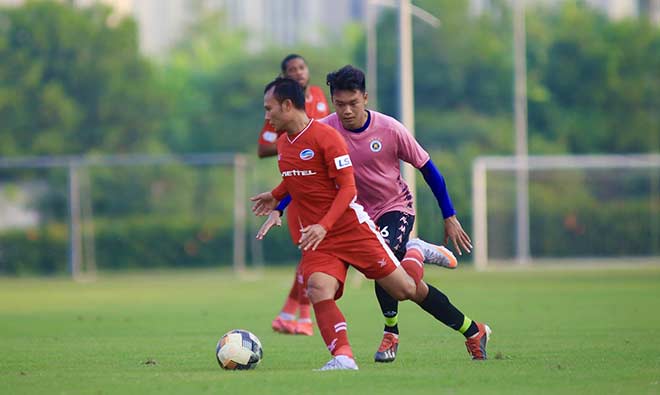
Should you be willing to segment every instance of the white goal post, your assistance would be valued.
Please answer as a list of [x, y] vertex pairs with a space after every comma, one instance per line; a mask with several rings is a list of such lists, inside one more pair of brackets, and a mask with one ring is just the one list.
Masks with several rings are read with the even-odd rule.
[[[656, 212], [660, 206], [660, 154], [641, 154], [639, 155], [572, 155], [550, 156], [529, 156], [524, 160], [518, 160], [515, 156], [505, 157], [480, 157], [474, 160], [472, 168], [473, 210], [474, 261], [476, 269], [484, 269], [488, 265], [489, 257], [488, 232], [488, 195], [487, 172], [492, 171], [500, 171], [511, 172], [511, 178], [516, 176], [515, 170], [526, 172], [553, 170], [581, 170], [585, 171], [615, 169], [625, 171], [636, 169], [649, 172], [651, 194], [650, 199], [652, 207], [651, 213]], [[525, 235], [517, 240], [529, 240], [529, 229], [520, 229]], [[520, 207], [515, 207], [515, 213], [525, 213], [529, 216], [529, 210], [525, 210]], [[658, 218], [648, 220], [657, 222], [651, 228], [657, 232], [657, 227]], [[529, 217], [518, 223], [529, 223]]]

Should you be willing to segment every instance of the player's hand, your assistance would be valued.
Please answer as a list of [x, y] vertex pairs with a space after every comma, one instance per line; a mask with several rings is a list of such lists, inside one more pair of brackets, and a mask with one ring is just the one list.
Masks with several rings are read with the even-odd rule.
[[303, 228], [301, 230], [302, 237], [299, 241], [299, 249], [306, 250], [310, 248], [315, 251], [316, 249], [327, 233], [326, 229], [322, 225], [318, 224], [314, 224]]
[[269, 215], [265, 222], [263, 223], [256, 236], [257, 239], [262, 240], [268, 232], [273, 226], [281, 226], [282, 222], [281, 219], [280, 212], [274, 209]]
[[445, 234], [444, 243], [446, 246], [450, 238], [452, 240], [455, 251], [460, 255], [462, 255], [462, 250], [464, 250], [468, 253], [470, 253], [472, 248], [471, 239], [462, 227], [456, 216], [455, 215], [445, 219], [444, 222]]
[[277, 206], [278, 201], [274, 198], [271, 192], [265, 192], [254, 196], [249, 199], [254, 202], [255, 202], [252, 208], [252, 212], [257, 216], [262, 216], [269, 215], [273, 209]]

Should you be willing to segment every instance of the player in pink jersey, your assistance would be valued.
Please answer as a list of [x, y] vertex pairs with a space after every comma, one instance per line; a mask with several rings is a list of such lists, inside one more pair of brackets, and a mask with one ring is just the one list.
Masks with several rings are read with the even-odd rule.
[[[356, 191], [352, 165], [345, 142], [334, 129], [309, 120], [302, 110], [302, 93], [296, 93], [296, 85], [281, 79], [266, 86], [264, 102], [268, 117], [274, 125], [281, 125], [288, 133], [278, 139], [278, 163], [283, 179], [282, 183], [272, 191], [251, 198], [255, 203], [253, 210], [256, 215], [267, 215], [275, 208], [277, 201], [290, 194], [299, 218], [299, 226], [289, 221], [289, 229], [303, 252], [301, 264], [303, 274], [316, 315], [321, 334], [334, 358], [321, 369], [357, 369], [348, 340], [346, 323], [334, 300], [341, 296], [348, 263], [380, 284], [387, 293], [399, 300], [412, 299], [425, 310], [440, 320], [438, 306], [448, 304], [447, 297], [422, 281], [424, 254], [420, 245], [409, 245], [406, 254], [400, 264], [360, 205], [356, 203]], [[480, 324], [478, 352], [471, 352], [474, 359], [484, 359], [488, 327]]]
[[[457, 252], [462, 255], [462, 249], [469, 253], [472, 247], [470, 239], [461, 226], [448, 194], [444, 180], [427, 153], [417, 142], [401, 123], [386, 115], [366, 109], [367, 99], [364, 83], [364, 75], [359, 69], [347, 66], [327, 76], [336, 112], [321, 120], [337, 129], [347, 142], [354, 168], [359, 202], [376, 222], [389, 246], [399, 259], [403, 258], [407, 249], [412, 246], [421, 247], [426, 261], [450, 268], [456, 267], [456, 260], [449, 250], [441, 246], [435, 246], [418, 239], [408, 241], [415, 217], [412, 205], [412, 197], [405, 182], [401, 177], [399, 160], [408, 162], [421, 171], [437, 199], [444, 217], [445, 229], [445, 244], [451, 239]], [[434, 307], [431, 313], [448, 326], [464, 334], [467, 339], [466, 345], [477, 351], [470, 353], [479, 359], [481, 349], [473, 347], [486, 342], [484, 325], [474, 322], [453, 306], [444, 294], [431, 287], [431, 292], [440, 294], [443, 303]], [[395, 359], [398, 348], [398, 302], [375, 282], [375, 291], [385, 319], [384, 337], [373, 359], [378, 362], [390, 362]], [[278, 213], [274, 213], [264, 225], [261, 232], [276, 224]], [[283, 203], [277, 209], [282, 209]]]
[[[297, 270], [289, 293], [278, 315], [272, 322], [272, 329], [278, 333], [313, 336], [313, 325], [311, 317], [311, 305], [302, 284], [302, 274]], [[297, 81], [303, 88], [305, 92], [305, 112], [310, 118], [317, 119], [323, 118], [329, 114], [329, 108], [325, 95], [320, 87], [309, 84], [310, 76], [308, 67], [304, 58], [297, 54], [289, 54], [281, 62], [281, 75]], [[258, 145], [258, 156], [262, 158], [277, 155], [276, 139], [284, 132], [275, 128], [266, 118], [259, 136]], [[294, 215], [289, 210], [287, 215]]]

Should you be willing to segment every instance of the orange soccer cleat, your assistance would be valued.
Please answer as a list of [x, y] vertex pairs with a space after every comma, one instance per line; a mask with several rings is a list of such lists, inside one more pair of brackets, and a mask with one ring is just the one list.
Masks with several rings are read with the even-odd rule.
[[302, 322], [298, 321], [296, 326], [295, 333], [295, 334], [307, 336], [313, 336], [314, 331], [313, 328], [313, 323], [310, 321], [306, 322]]
[[385, 332], [383, 338], [379, 347], [377, 351], [374, 356], [375, 362], [392, 362], [395, 360], [399, 342], [398, 335], [393, 333]]
[[472, 357], [473, 360], [486, 360], [487, 358], [486, 348], [491, 332], [492, 332], [489, 326], [481, 323], [476, 323], [479, 330], [477, 334], [472, 337], [468, 338], [465, 343], [468, 352]]
[[452, 252], [444, 246], [432, 244], [418, 238], [410, 240], [407, 244], [407, 248], [416, 248], [423, 253], [425, 263], [430, 263], [439, 266], [451, 269], [455, 269], [457, 267], [458, 261]]
[[284, 334], [296, 334], [297, 322], [294, 320], [285, 320], [278, 316], [272, 322], [272, 329], [276, 332]]

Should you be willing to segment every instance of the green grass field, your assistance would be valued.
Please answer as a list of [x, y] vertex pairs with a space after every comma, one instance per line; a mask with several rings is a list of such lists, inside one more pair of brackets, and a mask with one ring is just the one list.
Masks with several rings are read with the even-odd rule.
[[[381, 337], [382, 322], [371, 282], [364, 281], [358, 286], [348, 286], [341, 304], [349, 325], [349, 335], [361, 370], [357, 372], [313, 372], [330, 358], [319, 335], [302, 337], [273, 334], [269, 323], [280, 307], [292, 279], [292, 268], [273, 270], [239, 279], [227, 271], [193, 271], [102, 275], [96, 283], [77, 284], [65, 279], [0, 279], [0, 394], [385, 394], [474, 394], [478, 393], [527, 394], [660, 394], [660, 266], [626, 268], [542, 269], [477, 273], [466, 267], [452, 272], [433, 267], [427, 270], [426, 279], [445, 291], [456, 305], [473, 318], [487, 321], [494, 331], [488, 351], [491, 359], [482, 363], [469, 360], [461, 336], [438, 323], [411, 302], [402, 303], [400, 318], [401, 344], [397, 362], [377, 366], [371, 359]], [[220, 335], [233, 328], [246, 328], [258, 335], [264, 346], [264, 359], [255, 371], [232, 372], [220, 370], [214, 358], [214, 347]]]

